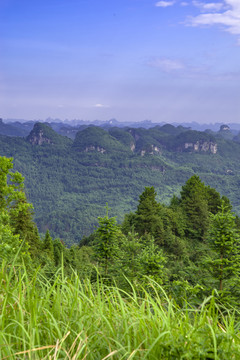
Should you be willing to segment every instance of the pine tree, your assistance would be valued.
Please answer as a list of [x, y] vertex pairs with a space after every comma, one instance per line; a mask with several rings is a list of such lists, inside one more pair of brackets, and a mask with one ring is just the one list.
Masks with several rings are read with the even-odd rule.
[[64, 246], [60, 240], [58, 238], [53, 241], [53, 248], [54, 262], [56, 267], [59, 267], [61, 264], [62, 258], [62, 256], [64, 261], [63, 253], [64, 255]]
[[121, 242], [120, 247], [121, 266], [121, 270], [128, 279], [132, 282], [137, 277], [141, 267], [140, 261], [140, 257], [139, 256], [142, 251], [144, 244], [141, 236], [140, 239], [137, 233], [136, 234], [133, 230], [126, 235], [122, 235], [120, 242]]
[[148, 236], [145, 242], [145, 245], [142, 251], [139, 256], [139, 261], [141, 265], [140, 270], [140, 274], [145, 275], [151, 278], [160, 284], [162, 284], [166, 277], [165, 270], [164, 266], [165, 266], [167, 260], [163, 252], [155, 243], [154, 238], [148, 235]]
[[213, 277], [219, 281], [219, 290], [222, 291], [223, 289], [223, 284], [224, 280], [233, 278], [240, 275], [240, 238], [239, 234], [236, 229], [235, 220], [235, 216], [228, 208], [225, 204], [222, 204], [220, 211], [216, 214], [211, 216], [211, 226], [209, 232], [209, 242], [211, 247], [216, 253], [216, 258], [213, 258], [208, 261], [209, 267]]
[[96, 232], [95, 248], [95, 252], [98, 262], [103, 265], [104, 269], [104, 275], [107, 276], [108, 272], [110, 261], [113, 261], [116, 256], [118, 251], [117, 240], [118, 227], [117, 226], [116, 217], [109, 218], [108, 213], [108, 205], [106, 208], [106, 216], [102, 218], [100, 217], [98, 218], [99, 226]]
[[46, 255], [49, 259], [49, 260], [53, 261], [54, 259], [54, 252], [53, 241], [50, 235], [49, 230], [47, 230], [45, 236], [43, 240], [42, 249]]
[[140, 195], [139, 202], [136, 213], [135, 224], [135, 230], [140, 236], [146, 234], [151, 234], [160, 245], [163, 241], [164, 228], [163, 223], [161, 216], [161, 206], [156, 200], [156, 193], [154, 187], [145, 187], [144, 192]]
[[209, 225], [209, 220], [208, 203], [206, 197], [206, 191], [205, 186], [197, 175], [195, 175], [190, 178], [182, 188], [181, 195], [181, 206], [186, 216], [186, 235], [191, 239], [201, 241], [205, 239], [206, 235]]

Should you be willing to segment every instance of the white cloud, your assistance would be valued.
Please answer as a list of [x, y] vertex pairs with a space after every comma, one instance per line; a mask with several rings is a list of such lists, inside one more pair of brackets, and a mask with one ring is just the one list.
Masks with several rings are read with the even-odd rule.
[[173, 75], [175, 76], [194, 79], [197, 78], [205, 78], [209, 79], [209, 77], [211, 73], [211, 68], [208, 66], [204, 64], [192, 64], [184, 61], [180, 59], [175, 59], [163, 57], [153, 57], [145, 64], [169, 75]]
[[99, 104], [95, 104], [94, 107], [97, 108], [109, 108], [107, 107], [109, 106], [105, 105], [98, 103]]
[[155, 6], [160, 7], [165, 7], [163, 8], [167, 7], [172, 6], [175, 4], [175, 1], [160, 1], [156, 3]]
[[[225, 30], [230, 33], [236, 35], [240, 35], [240, 0], [225, 0], [220, 3], [218, 10], [215, 5], [215, 11], [213, 3], [206, 3], [204, 7], [203, 6], [204, 13], [200, 15], [193, 17], [189, 18], [188, 24], [192, 26], [210, 26], [219, 25], [224, 26]], [[218, 2], [214, 5], [219, 4]], [[199, 4], [203, 4], [198, 2], [197, 2]], [[196, 3], [196, 1], [193, 2]], [[206, 6], [209, 5], [209, 7]]]
[[148, 62], [148, 65], [152, 67], [158, 68], [163, 71], [166, 72], [171, 72], [175, 71], [182, 70], [186, 67], [185, 66], [182, 61], [166, 58], [154, 58]]
[[193, 1], [193, 5], [199, 8], [203, 11], [205, 12], [206, 11], [214, 12], [222, 10], [224, 8], [224, 4], [220, 2], [215, 3], [211, 2], [202, 2], [195, 0]]
[[190, 4], [184, 1], [179, 4], [182, 6], [188, 6]]

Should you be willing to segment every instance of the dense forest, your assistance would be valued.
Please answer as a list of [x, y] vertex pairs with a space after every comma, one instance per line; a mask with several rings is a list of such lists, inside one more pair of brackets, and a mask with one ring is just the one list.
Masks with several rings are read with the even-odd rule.
[[196, 173], [204, 183], [214, 188], [221, 194], [229, 198], [235, 211], [239, 214], [240, 205], [239, 184], [239, 157], [240, 145], [238, 135], [230, 132], [228, 127], [222, 127], [215, 133], [209, 130], [204, 132], [194, 131], [182, 126], [175, 127], [171, 125], [156, 126], [147, 129], [127, 127], [121, 128], [110, 126], [105, 128], [94, 126], [83, 126], [75, 132], [74, 139], [59, 134], [64, 131], [58, 127], [58, 133], [47, 124], [42, 123], [19, 125], [19, 127], [27, 136], [14, 136], [0, 135], [0, 155], [14, 158], [14, 169], [20, 171], [25, 178], [25, 189], [28, 200], [34, 205], [35, 221], [41, 234], [45, 234], [48, 228], [53, 237], [59, 237], [66, 245], [78, 244], [83, 237], [91, 234], [98, 224], [97, 218], [104, 215], [106, 202], [111, 209], [111, 215], [117, 216], [117, 222], [121, 223], [124, 219], [125, 214], [136, 210], [138, 203], [138, 198], [146, 186], [155, 188], [157, 201], [168, 206], [174, 194], [179, 197], [182, 185]]
[[13, 169], [12, 159], [0, 156], [0, 239], [1, 285], [0, 355], [1, 359], [124, 359], [238, 359], [240, 352], [239, 330], [240, 250], [240, 220], [234, 213], [229, 199], [219, 194], [214, 188], [205, 185], [197, 175], [191, 176], [182, 187], [179, 196], [172, 196], [169, 205], [158, 203], [154, 186], [146, 187], [139, 196], [136, 211], [125, 214], [123, 222], [118, 224], [115, 217], [109, 216], [110, 209], [106, 204], [104, 216], [97, 218], [98, 226], [94, 232], [81, 240], [80, 244], [67, 248], [60, 239], [52, 237], [48, 229], [41, 237], [33, 220], [32, 205], [27, 201], [24, 189], [24, 180], [21, 174]]

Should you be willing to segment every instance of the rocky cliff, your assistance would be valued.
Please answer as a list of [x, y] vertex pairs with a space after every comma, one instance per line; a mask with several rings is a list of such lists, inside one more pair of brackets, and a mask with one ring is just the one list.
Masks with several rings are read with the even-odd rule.
[[48, 124], [44, 123], [36, 123], [33, 128], [29, 135], [27, 136], [26, 140], [33, 145], [37, 145], [40, 146], [46, 144], [50, 145], [55, 144], [55, 145], [59, 144], [63, 145], [68, 143], [72, 141], [71, 140], [64, 136], [62, 136], [56, 133]]

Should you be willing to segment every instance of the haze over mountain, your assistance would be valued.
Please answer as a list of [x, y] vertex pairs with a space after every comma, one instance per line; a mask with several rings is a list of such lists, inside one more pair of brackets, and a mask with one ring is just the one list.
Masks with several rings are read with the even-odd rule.
[[[138, 128], [141, 127], [147, 129], [158, 125], [161, 126], [168, 124], [164, 122], [155, 123], [149, 120], [145, 120], [137, 122], [122, 122], [115, 119], [111, 119], [107, 121], [96, 120], [94, 121], [87, 121], [74, 119], [70, 120], [65, 119], [64, 121], [58, 119], [48, 118], [44, 120], [35, 120], [27, 121], [23, 119], [4, 119], [4, 120], [0, 118], [0, 134], [11, 136], [27, 136], [32, 129], [36, 122], [43, 122], [48, 124], [57, 132], [62, 135], [65, 135], [73, 139], [75, 138], [77, 132], [89, 126], [95, 125], [107, 129], [111, 127], [117, 127], [121, 128], [128, 127]], [[183, 123], [177, 121], [170, 124], [176, 127], [181, 126], [194, 130], [203, 131], [212, 131], [217, 132], [223, 125], [227, 125], [229, 129], [232, 134], [237, 135], [240, 130], [240, 124], [236, 123], [215, 123], [203, 124], [195, 122]]]

